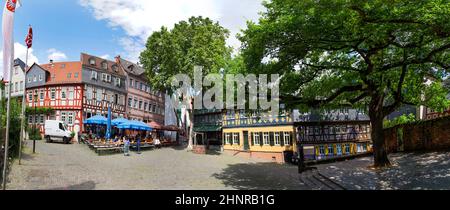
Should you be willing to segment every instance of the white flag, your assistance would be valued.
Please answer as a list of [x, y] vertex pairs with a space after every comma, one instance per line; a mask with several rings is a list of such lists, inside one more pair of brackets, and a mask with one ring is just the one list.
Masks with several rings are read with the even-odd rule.
[[5, 7], [3, 13], [2, 25], [3, 45], [3, 70], [0, 76], [4, 81], [8, 81], [10, 78], [10, 73], [12, 65], [14, 58], [14, 40], [13, 35], [14, 15], [18, 1], [19, 0], [6, 0]]

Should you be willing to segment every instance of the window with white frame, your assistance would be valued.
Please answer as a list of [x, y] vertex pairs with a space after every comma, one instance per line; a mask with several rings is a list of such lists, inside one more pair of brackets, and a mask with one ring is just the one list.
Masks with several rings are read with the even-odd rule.
[[39, 81], [43, 81], [43, 77], [40, 73], [39, 77]]
[[40, 115], [40, 122], [38, 123], [43, 124], [44, 124], [44, 115]]
[[28, 83], [31, 83], [32, 78], [30, 77], [28, 77]]
[[28, 101], [31, 102], [33, 101], [33, 96], [32, 91], [29, 91], [28, 94]]
[[56, 89], [52, 88], [54, 89], [51, 89], [51, 100], [55, 100], [56, 98]]
[[233, 136], [233, 144], [239, 145], [239, 133], [234, 133]]
[[62, 122], [66, 122], [66, 112], [61, 112], [61, 120]]
[[258, 133], [254, 133], [254, 145], [260, 145], [261, 141], [260, 143], [260, 134]]
[[73, 123], [73, 117], [74, 113], [73, 112], [69, 112], [68, 115], [68, 119], [67, 123], [68, 125], [72, 125]]
[[102, 101], [103, 97], [103, 90], [101, 89], [97, 89], [96, 96], [97, 101]]
[[40, 93], [40, 100], [43, 101], [45, 96], [44, 91], [45, 90], [41, 90]]
[[232, 134], [229, 133], [225, 134], [226, 144], [231, 144], [231, 135]]
[[134, 103], [133, 108], [137, 109], [138, 104], [138, 100], [136, 99], [134, 99]]
[[290, 145], [291, 143], [291, 136], [290, 132], [284, 132], [284, 145]]
[[92, 87], [87, 87], [86, 94], [86, 98], [89, 100], [93, 99], [92, 98], [92, 94], [93, 92]]
[[63, 89], [61, 91], [61, 99], [66, 99], [66, 91], [67, 90]]
[[263, 144], [266, 145], [270, 145], [269, 134], [270, 133], [266, 132], [264, 133], [263, 134]]
[[91, 75], [91, 79], [96, 80], [98, 79], [98, 73], [96, 71], [92, 71]]
[[128, 107], [132, 107], [132, 103], [133, 99], [132, 98], [128, 98]]
[[33, 82], [36, 82], [37, 80], [37, 78], [35, 74], [33, 77]]
[[69, 88], [69, 99], [72, 100], [74, 99], [74, 91], [72, 87], [70, 90]]
[[15, 82], [15, 90], [14, 88], [15, 92], [18, 92], [19, 88], [18, 85], [20, 84], [17, 82]]
[[281, 140], [280, 133], [279, 132], [275, 132], [274, 137], [275, 143], [274, 141], [275, 145], [281, 145]]
[[22, 81], [20, 81], [20, 91], [23, 91], [24, 89], [24, 82]]

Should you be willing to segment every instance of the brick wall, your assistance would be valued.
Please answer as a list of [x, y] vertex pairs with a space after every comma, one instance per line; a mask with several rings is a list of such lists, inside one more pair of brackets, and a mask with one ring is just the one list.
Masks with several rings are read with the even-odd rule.
[[[411, 151], [430, 150], [435, 150], [450, 149], [450, 116], [411, 124], [397, 126], [393, 128], [385, 129], [385, 139], [387, 148], [389, 152]], [[403, 139], [403, 148], [402, 143], [401, 139]]]

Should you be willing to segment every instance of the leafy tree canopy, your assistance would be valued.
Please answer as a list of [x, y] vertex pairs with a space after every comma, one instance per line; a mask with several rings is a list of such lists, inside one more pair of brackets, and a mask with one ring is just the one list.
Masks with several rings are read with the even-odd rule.
[[374, 143], [375, 166], [384, 166], [389, 165], [383, 134], [383, 118], [404, 104], [415, 105], [424, 104], [439, 111], [450, 106], [442, 81], [447, 75], [450, 68], [450, 2], [446, 0], [374, 0], [370, 1], [356, 0], [273, 0], [264, 4], [268, 11], [263, 14], [258, 23], [248, 23], [248, 28], [239, 39], [243, 42], [242, 53], [249, 70], [258, 73], [279, 73], [282, 77], [281, 88], [282, 100], [288, 105], [304, 105], [308, 108], [313, 107], [327, 107], [358, 106], [367, 107], [372, 124], [372, 139]]
[[[363, 101], [366, 105], [373, 98], [381, 98], [385, 106], [384, 115], [390, 113], [402, 104], [426, 104], [441, 109], [450, 105], [447, 100], [432, 100], [436, 98], [443, 98], [444, 91], [437, 91], [425, 101], [419, 96], [429, 87], [442, 90], [441, 82], [450, 66], [450, 2], [443, 0], [411, 1], [394, 0], [390, 1], [378, 0], [370, 1], [348, 0], [321, 1], [307, 0], [302, 1], [290, 0], [274, 0], [265, 4], [267, 10], [258, 23], [249, 23], [248, 28], [240, 38], [243, 43], [243, 55], [248, 68], [260, 73], [279, 73], [284, 76], [281, 91], [287, 101], [297, 104], [301, 103], [311, 106], [317, 106], [329, 104], [340, 106], [351, 106]], [[425, 85], [425, 79], [432, 79], [437, 84], [430, 86]]]
[[226, 46], [226, 40], [229, 35], [229, 31], [208, 18], [198, 17], [192, 17], [187, 21], [182, 21], [176, 24], [172, 30], [162, 27], [160, 31], [154, 32], [149, 38], [146, 45], [146, 49], [141, 53], [140, 60], [146, 70], [151, 83], [155, 88], [163, 90], [171, 90], [170, 83], [173, 76], [181, 73], [186, 74], [193, 78], [194, 66], [198, 65], [203, 67], [204, 74], [213, 73], [217, 73], [224, 67], [231, 56], [231, 48]]

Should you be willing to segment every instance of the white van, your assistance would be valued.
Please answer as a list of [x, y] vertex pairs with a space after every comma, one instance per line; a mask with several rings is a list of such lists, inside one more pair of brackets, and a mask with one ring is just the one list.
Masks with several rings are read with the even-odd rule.
[[71, 133], [67, 128], [67, 126], [61, 121], [52, 120], [49, 120], [45, 121], [45, 135], [44, 135], [47, 142], [48, 143], [55, 141], [63, 142], [64, 143], [68, 144], [72, 141]]

